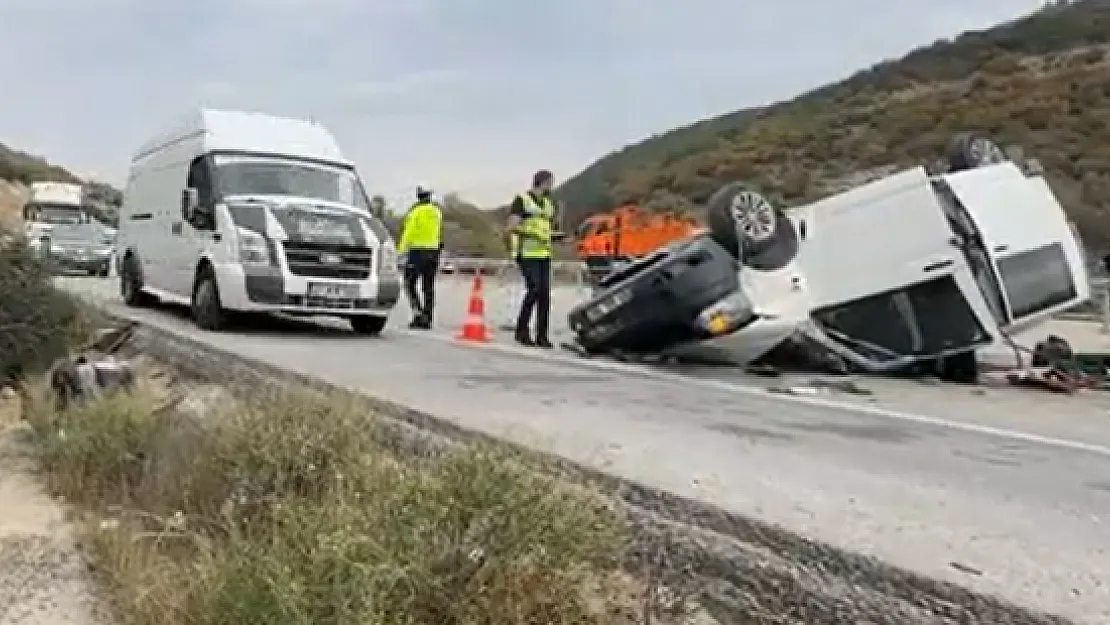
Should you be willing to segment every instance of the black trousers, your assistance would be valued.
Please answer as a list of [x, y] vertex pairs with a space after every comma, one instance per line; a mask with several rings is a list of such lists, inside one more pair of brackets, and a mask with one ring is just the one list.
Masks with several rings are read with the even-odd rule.
[[[405, 287], [408, 298], [415, 317], [422, 317], [430, 322], [433, 318], [435, 299], [435, 281], [438, 271], [440, 250], [428, 250], [416, 249], [409, 251], [404, 272]], [[418, 282], [420, 289], [418, 293]]]
[[536, 340], [548, 338], [550, 309], [551, 303], [551, 259], [525, 259], [517, 259], [525, 282], [526, 289], [518, 317], [516, 331], [518, 336], [529, 335], [529, 327], [530, 321], [535, 310], [535, 336]]

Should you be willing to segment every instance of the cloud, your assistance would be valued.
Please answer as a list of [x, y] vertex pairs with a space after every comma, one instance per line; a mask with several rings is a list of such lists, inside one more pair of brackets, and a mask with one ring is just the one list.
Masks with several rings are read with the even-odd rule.
[[558, 3], [479, 0], [5, 0], [0, 7], [0, 141], [41, 153], [81, 171], [97, 171], [118, 184], [124, 179], [130, 153], [148, 136], [202, 105], [314, 117], [326, 123], [358, 164], [368, 186], [402, 203], [419, 181], [490, 203], [502, 202], [542, 166], [567, 177], [595, 158], [621, 145], [702, 117], [780, 99], [961, 30], [982, 28], [1037, 7], [1036, 0], [935, 0], [742, 3], [726, 0], [643, 3], [626, 0], [564, 0]]

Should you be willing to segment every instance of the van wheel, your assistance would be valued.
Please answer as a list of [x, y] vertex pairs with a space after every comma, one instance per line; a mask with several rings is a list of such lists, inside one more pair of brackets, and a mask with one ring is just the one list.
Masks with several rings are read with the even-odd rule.
[[212, 331], [220, 331], [227, 327], [227, 315], [222, 306], [215, 276], [209, 268], [201, 269], [193, 291], [191, 302], [191, 315], [196, 325], [202, 329]]
[[712, 238], [746, 266], [762, 270], [772, 270], [784, 267], [796, 256], [798, 249], [798, 237], [793, 223], [782, 210], [776, 207], [760, 193], [741, 183], [733, 182], [719, 189], [708, 201], [708, 224]]
[[1008, 159], [1005, 153], [998, 144], [988, 138], [971, 133], [959, 133], [953, 137], [949, 147], [948, 162], [950, 172], [958, 172], [996, 164], [1003, 162]]
[[133, 307], [147, 306], [154, 303], [154, 298], [143, 291], [143, 287], [137, 262], [133, 256], [126, 256], [122, 264], [120, 274], [120, 294], [126, 306]]
[[356, 316], [349, 319], [352, 329], [358, 334], [374, 336], [380, 335], [383, 331], [387, 323], [387, 318], [382, 316]]

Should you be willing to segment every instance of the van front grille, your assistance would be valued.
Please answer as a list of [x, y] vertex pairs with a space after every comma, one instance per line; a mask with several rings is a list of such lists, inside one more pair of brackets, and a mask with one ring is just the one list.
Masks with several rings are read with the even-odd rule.
[[372, 250], [368, 247], [299, 242], [285, 242], [283, 246], [286, 262], [291, 273], [299, 276], [359, 280], [368, 278], [372, 268]]

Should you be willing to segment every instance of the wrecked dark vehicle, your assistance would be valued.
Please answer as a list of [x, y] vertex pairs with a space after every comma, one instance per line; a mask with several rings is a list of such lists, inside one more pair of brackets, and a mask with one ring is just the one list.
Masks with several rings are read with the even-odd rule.
[[[603, 280], [604, 288], [571, 312], [571, 329], [591, 351], [656, 351], [677, 356], [706, 355], [744, 364], [759, 360], [785, 343], [799, 339], [836, 357], [851, 371], [892, 372], [939, 364], [945, 377], [964, 378], [974, 375], [976, 350], [1040, 322], [1089, 298], [1090, 291], [1083, 254], [1060, 204], [1037, 169], [1011, 162], [992, 140], [964, 133], [952, 140], [947, 172], [932, 175], [922, 166], [899, 172], [804, 206], [783, 210], [770, 204], [759, 192], [740, 183], [727, 184], [709, 200], [709, 237], [728, 254], [709, 255], [713, 265], [698, 267], [697, 276], [720, 275], [711, 283], [724, 285], [727, 271], [735, 272], [735, 289], [710, 303], [716, 291], [680, 284], [665, 266], [637, 260], [638, 272], [614, 272]], [[674, 296], [627, 288], [634, 278], [638, 284], [665, 284], [666, 293], [698, 292], [699, 299], [674, 303]], [[614, 333], [597, 330], [597, 324], [643, 330]], [[585, 314], [603, 304], [610, 309], [601, 317]]]
[[599, 280], [594, 298], [570, 312], [568, 325], [576, 332], [580, 346], [588, 352], [616, 350], [631, 352], [657, 351], [677, 343], [699, 340], [708, 336], [691, 323], [702, 311], [738, 290], [737, 260], [707, 234], [666, 246], [619, 268]]

